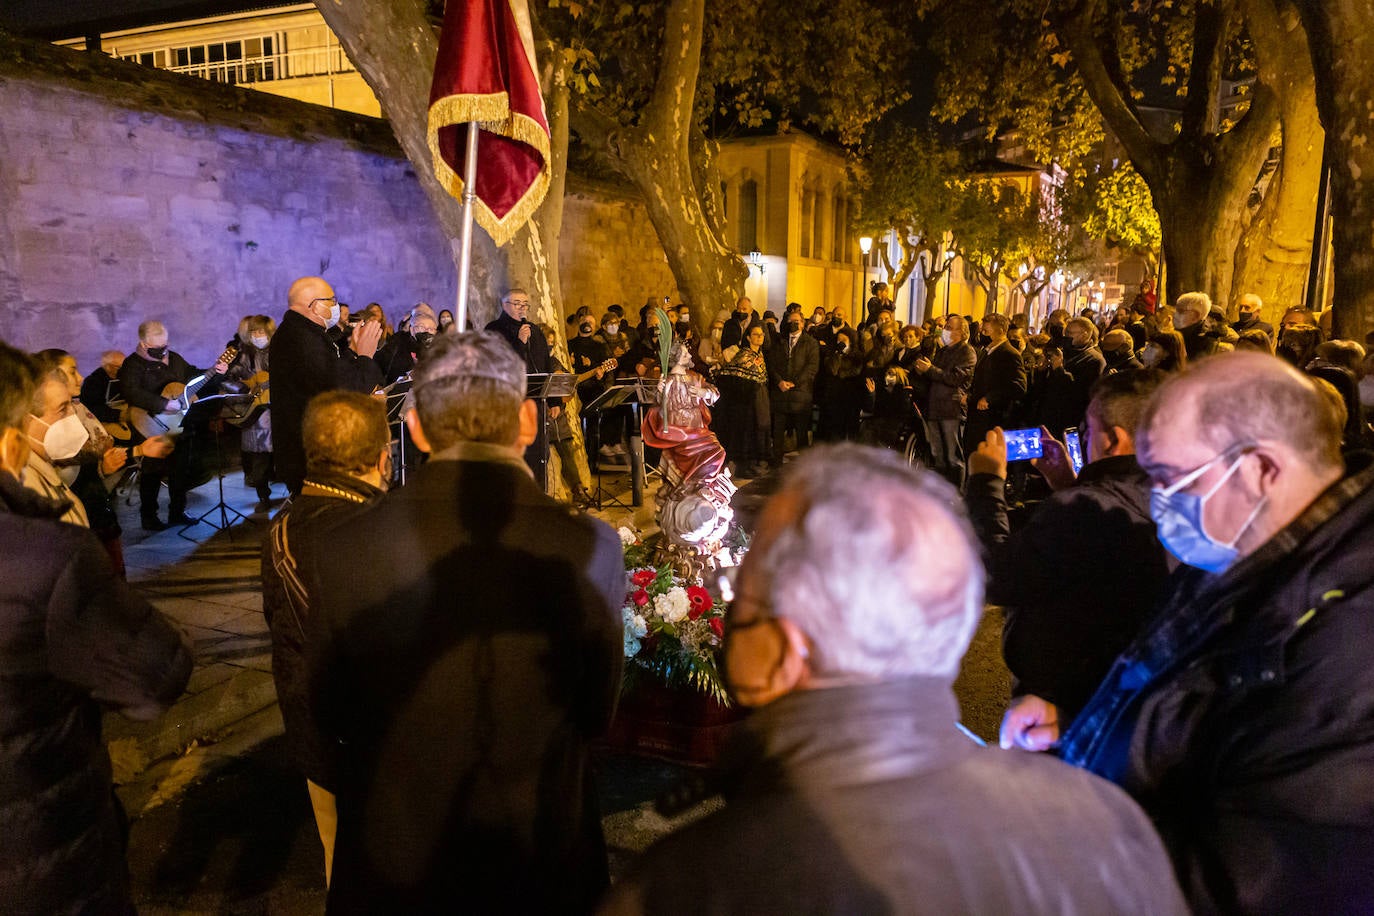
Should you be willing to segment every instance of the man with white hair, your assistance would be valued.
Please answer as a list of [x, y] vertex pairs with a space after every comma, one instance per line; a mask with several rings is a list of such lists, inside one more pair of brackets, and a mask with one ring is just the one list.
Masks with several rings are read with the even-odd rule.
[[406, 416], [415, 443], [432, 456], [404, 486], [349, 516], [349, 531], [377, 533], [360, 556], [341, 557], [335, 545], [318, 543], [301, 558], [303, 578], [319, 584], [307, 648], [317, 724], [333, 749], [338, 831], [327, 909], [328, 913], [587, 912], [608, 884], [608, 865], [588, 760], [588, 743], [608, 726], [619, 690], [625, 632], [619, 610], [626, 588], [620, 540], [606, 523], [569, 511], [541, 492], [521, 456], [536, 434], [537, 406], [526, 398], [525, 361], [495, 332], [441, 334], [414, 372], [415, 409]]
[[1210, 317], [1213, 307], [1210, 297], [1204, 292], [1189, 292], [1179, 296], [1175, 303], [1174, 327], [1183, 337], [1188, 359], [1192, 361], [1231, 350], [1232, 346], [1219, 339], [1216, 329], [1212, 327]]
[[[1343, 463], [1338, 412], [1306, 376], [1266, 353], [1240, 352], [1207, 360], [1161, 385], [1146, 408], [1137, 433], [1138, 460], [1153, 482], [1151, 509], [1162, 542], [1183, 564], [1150, 624], [1120, 657], [1058, 745], [1062, 758], [1123, 785], [1150, 812], [1174, 858], [1180, 880], [1196, 912], [1367, 913], [1374, 898], [1374, 705], [1374, 570], [1368, 546], [1374, 534], [1374, 469], [1367, 455]], [[1010, 711], [1003, 725], [1003, 744], [1042, 750], [1057, 738], [1053, 707], [1027, 696]]]
[[983, 608], [983, 569], [953, 488], [932, 472], [912, 469], [890, 452], [848, 444], [808, 450], [761, 514], [756, 539], [741, 569], [726, 620], [725, 673], [735, 699], [756, 709], [743, 727], [727, 807], [658, 843], [616, 886], [608, 913], [844, 913], [914, 911], [937, 913], [1184, 913], [1162, 845], [1141, 810], [1108, 784], [1047, 758], [1018, 757], [977, 744], [959, 731], [952, 683]]

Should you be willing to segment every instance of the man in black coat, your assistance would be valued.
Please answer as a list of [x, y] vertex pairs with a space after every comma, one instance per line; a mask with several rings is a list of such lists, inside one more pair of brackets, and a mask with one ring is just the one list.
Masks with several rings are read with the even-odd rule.
[[965, 454], [971, 454], [992, 428], [1008, 426], [1027, 389], [1027, 380], [1021, 353], [1008, 341], [1009, 317], [1001, 314], [988, 314], [979, 326], [988, 341], [979, 354], [968, 397], [970, 407], [964, 431]]
[[751, 300], [747, 297], [739, 297], [729, 320], [725, 323], [722, 333], [721, 343], [722, 349], [741, 346], [750, 327], [759, 320], [759, 316], [752, 308]]
[[102, 711], [111, 708], [137, 720], [155, 717], [181, 694], [192, 670], [190, 641], [116, 574], [99, 540], [87, 529], [56, 520], [67, 509], [23, 488], [18, 479], [27, 461], [28, 443], [19, 427], [36, 388], [36, 370], [27, 357], [0, 342], [0, 724], [0, 911], [17, 916], [48, 916], [55, 913], [132, 913], [126, 864], [124, 819], [113, 792], [110, 761], [101, 733]]
[[272, 673], [282, 715], [288, 755], [306, 781], [323, 847], [326, 881], [331, 873], [336, 820], [333, 746], [323, 739], [313, 717], [306, 660], [308, 624], [318, 600], [311, 583], [301, 573], [300, 558], [312, 550], [339, 550], [339, 562], [350, 562], [343, 554], [349, 539], [338, 531], [363, 506], [381, 497], [392, 475], [389, 428], [384, 403], [360, 392], [332, 391], [315, 396], [307, 408], [302, 431], [308, 472], [301, 491], [275, 519], [263, 544], [261, 568], [263, 610], [272, 639]]
[[945, 327], [941, 333], [941, 347], [932, 359], [916, 358], [912, 368], [930, 384], [926, 416], [926, 429], [932, 457], [932, 467], [957, 486], [962, 486], [965, 474], [962, 444], [962, 427], [967, 414], [968, 394], [977, 360], [976, 352], [967, 341], [967, 327], [962, 316], [952, 315], [947, 317]]
[[382, 382], [382, 374], [374, 359], [382, 330], [378, 322], [368, 321], [355, 328], [346, 346], [333, 343], [328, 333], [339, 321], [339, 304], [331, 284], [318, 277], [305, 277], [293, 282], [288, 294], [289, 307], [273, 337], [271, 374], [274, 463], [277, 474], [294, 495], [300, 492], [306, 469], [301, 432], [305, 407], [315, 394], [338, 389], [371, 392]]
[[[1163, 543], [1182, 563], [1159, 610], [1114, 665], [1058, 744], [1063, 759], [1114, 780], [1140, 801], [1159, 828], [1194, 913], [1365, 913], [1374, 894], [1374, 670], [1367, 648], [1374, 643], [1374, 569], [1368, 547], [1374, 535], [1374, 469], [1366, 455], [1346, 466], [1340, 451], [1342, 428], [1336, 410], [1303, 374], [1266, 354], [1240, 352], [1217, 355], [1164, 382], [1149, 404], [1137, 432], [1138, 460], [1153, 482], [1152, 511]], [[1028, 695], [1008, 712], [1002, 743], [1041, 749], [1056, 737], [1053, 705]]]
[[784, 435], [789, 428], [794, 432], [798, 451], [809, 446], [815, 378], [819, 370], [820, 348], [816, 340], [803, 331], [800, 309], [788, 312], [785, 330], [766, 355], [769, 377], [773, 448], [772, 464], [775, 468], [782, 466], [784, 451]]
[[1165, 376], [1155, 369], [1108, 376], [1097, 383], [1080, 436], [1088, 462], [1075, 480], [1061, 444], [1044, 436], [1045, 457], [1035, 463], [1055, 491], [1014, 534], [1008, 523], [1005, 491], [1007, 468], [1005, 441], [1000, 431], [993, 430], [970, 456], [966, 505], [985, 551], [989, 577], [987, 600], [1004, 608], [1003, 655], [1014, 677], [1013, 695], [1032, 694], [1051, 700], [1060, 710], [1060, 724], [1066, 724], [1087, 701], [1118, 654], [1129, 644], [1154, 611], [1173, 565], [1157, 538], [1149, 507], [1149, 479], [1136, 461], [1133, 432], [1148, 400]]
[[952, 681], [982, 611], [983, 568], [956, 508], [957, 493], [932, 473], [911, 468], [895, 453], [845, 444], [811, 449], [763, 510], [728, 613], [723, 669], [737, 701], [756, 710], [744, 723], [720, 786], [727, 798], [724, 808], [674, 833], [646, 852], [616, 884], [605, 914], [907, 913], [974, 914], [1181, 913], [1187, 912], [1158, 837], [1143, 812], [1113, 785], [1056, 761], [981, 747], [959, 731]]
[[624, 635], [619, 607], [626, 593], [620, 540], [607, 524], [558, 505], [535, 485], [521, 455], [536, 434], [537, 410], [525, 396], [525, 366], [497, 334], [482, 332], [442, 335], [415, 372], [415, 410], [407, 416], [415, 441], [432, 455], [406, 485], [350, 518], [350, 528], [379, 534], [367, 547], [367, 563], [341, 562], [333, 548], [323, 547], [305, 557], [302, 568], [320, 584], [309, 647], [315, 713], [323, 733], [337, 743], [338, 832], [328, 913], [567, 912], [587, 912], [608, 883], [608, 867], [588, 758], [588, 743], [607, 729], [619, 691]]
[[1264, 332], [1273, 343], [1275, 338], [1273, 325], [1262, 320], [1261, 315], [1263, 304], [1262, 299], [1257, 295], [1250, 292], [1241, 296], [1238, 301], [1238, 319], [1230, 325], [1237, 335], [1249, 330], [1259, 330]]
[[[139, 326], [139, 345], [122, 363], [119, 374], [121, 392], [128, 405], [146, 412], [148, 419], [139, 432], [148, 439], [162, 434], [163, 429], [158, 415], [180, 413], [181, 402], [168, 398], [162, 393], [169, 384], [178, 383], [184, 384], [204, 373], [168, 347], [169, 335], [164, 325], [157, 321], [146, 321]], [[159, 532], [170, 526], [183, 526], [195, 523], [185, 512], [188, 493], [194, 481], [197, 440], [205, 431], [184, 426], [178, 438], [178, 446], [169, 458], [145, 458], [140, 467], [140, 510], [143, 529]], [[158, 497], [164, 479], [169, 491], [168, 523], [164, 524], [158, 518]], [[229, 369], [226, 362], [215, 363], [210, 373], [221, 376]], [[210, 394], [213, 390], [208, 382], [201, 394]]]

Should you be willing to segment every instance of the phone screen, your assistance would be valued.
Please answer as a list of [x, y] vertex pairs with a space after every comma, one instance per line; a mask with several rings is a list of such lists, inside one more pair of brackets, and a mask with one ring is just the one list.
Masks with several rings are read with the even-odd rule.
[[1075, 475], [1081, 474], [1083, 465], [1083, 458], [1079, 434], [1077, 428], [1067, 428], [1065, 432], [1066, 447]]
[[1007, 458], [1009, 462], [1026, 460], [1042, 457], [1041, 433], [1038, 428], [1006, 430], [1005, 435], [1007, 450]]

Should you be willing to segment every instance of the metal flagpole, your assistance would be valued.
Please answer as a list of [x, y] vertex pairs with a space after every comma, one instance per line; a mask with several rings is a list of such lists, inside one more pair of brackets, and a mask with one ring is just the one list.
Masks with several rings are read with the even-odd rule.
[[471, 246], [474, 220], [473, 216], [475, 175], [476, 171], [479, 127], [477, 122], [469, 122], [466, 143], [462, 203], [462, 224], [460, 240], [458, 288], [457, 292], [456, 325], [459, 333], [467, 331], [467, 314], [471, 258]]

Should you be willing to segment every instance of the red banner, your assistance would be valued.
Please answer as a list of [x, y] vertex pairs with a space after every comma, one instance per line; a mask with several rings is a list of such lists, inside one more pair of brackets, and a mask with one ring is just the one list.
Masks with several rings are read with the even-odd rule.
[[473, 121], [480, 127], [474, 209], [475, 219], [498, 245], [504, 245], [533, 214], [545, 196], [550, 182], [550, 148], [549, 129], [538, 79], [526, 0], [447, 0], [430, 97], [428, 136], [436, 176], [449, 193], [461, 199], [464, 187], [463, 162], [467, 133]]

